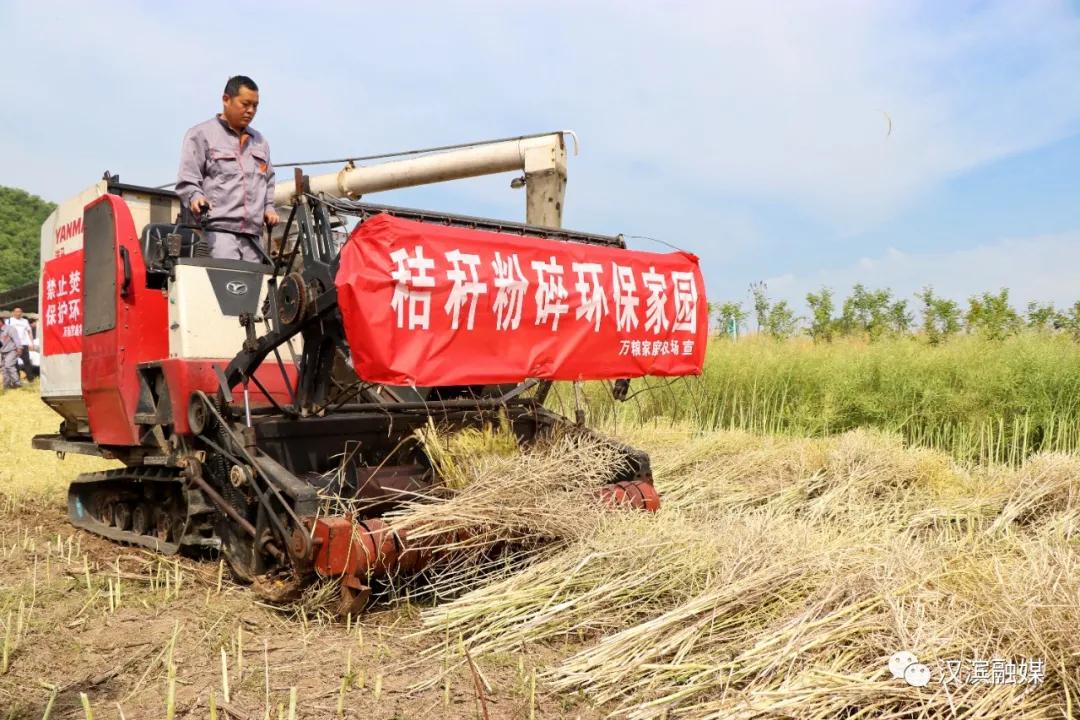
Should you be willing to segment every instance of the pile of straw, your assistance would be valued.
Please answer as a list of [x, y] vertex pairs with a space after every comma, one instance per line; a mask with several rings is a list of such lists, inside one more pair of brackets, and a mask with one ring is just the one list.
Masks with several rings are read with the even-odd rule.
[[453, 596], [493, 578], [508, 575], [527, 566], [541, 554], [550, 554], [573, 542], [594, 535], [608, 515], [597, 500], [596, 491], [624, 461], [611, 446], [585, 437], [563, 436], [545, 445], [514, 454], [499, 452], [454, 459], [459, 471], [458, 489], [440, 498], [424, 497], [406, 503], [385, 517], [392, 529], [405, 535], [410, 546], [424, 548], [433, 554], [423, 575], [412, 589], [441, 598]]
[[[622, 469], [625, 458], [608, 443], [587, 436], [563, 434], [532, 448], [521, 449], [507, 427], [448, 433], [432, 426], [418, 433], [414, 441], [421, 443], [444, 483], [428, 492], [402, 499], [397, 508], [381, 516], [409, 547], [429, 555], [422, 575], [391, 576], [386, 596], [415, 598], [429, 596], [437, 600], [456, 596], [476, 586], [511, 574], [571, 543], [594, 536], [613, 513], [598, 502], [597, 489]], [[335, 478], [327, 478], [327, 489], [321, 492], [325, 514], [363, 514], [364, 502], [337, 495]], [[300, 604], [308, 614], [331, 611], [336, 589], [321, 583], [307, 590]]]
[[[585, 693], [620, 718], [1071, 717], [1080, 688], [1077, 664], [1080, 653], [1080, 570], [1076, 549], [1080, 496], [1080, 459], [1057, 455], [1038, 456], [1019, 469], [964, 470], [934, 452], [908, 450], [890, 436], [861, 431], [823, 440], [764, 438], [735, 433], [701, 434], [647, 427], [627, 440], [651, 451], [664, 507], [657, 515], [582, 511], [585, 481], [535, 495], [497, 489], [504, 482], [521, 489], [530, 475], [548, 470], [529, 456], [493, 462], [481, 486], [484, 505], [469, 505], [464, 492], [423, 512], [436, 524], [481, 527], [477, 537], [524, 537], [532, 544], [527, 563], [421, 615], [434, 640], [432, 656], [462, 645], [475, 655], [508, 651], [532, 642], [566, 642], [565, 658], [540, 676], [548, 689]], [[933, 673], [930, 685], [917, 688], [891, 675], [887, 660], [900, 649], [913, 652]], [[1025, 682], [971, 682], [978, 661], [1025, 664]], [[1041, 666], [1041, 681], [1029, 677]]]

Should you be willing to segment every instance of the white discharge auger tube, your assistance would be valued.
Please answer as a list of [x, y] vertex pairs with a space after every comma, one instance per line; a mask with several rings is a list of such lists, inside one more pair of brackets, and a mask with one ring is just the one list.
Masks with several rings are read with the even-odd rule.
[[[355, 198], [365, 194], [445, 181], [520, 170], [560, 168], [565, 178], [565, 149], [561, 131], [545, 135], [488, 143], [368, 166], [348, 166], [337, 172], [309, 176], [309, 187], [313, 194], [325, 194], [329, 196]], [[287, 205], [296, 192], [295, 181], [291, 177], [276, 184], [274, 200], [277, 205]]]

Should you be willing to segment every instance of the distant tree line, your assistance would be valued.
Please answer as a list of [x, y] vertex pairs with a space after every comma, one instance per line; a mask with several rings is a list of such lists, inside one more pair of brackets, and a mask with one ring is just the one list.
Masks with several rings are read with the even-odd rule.
[[19, 189], [0, 186], [0, 292], [37, 280], [39, 273], [40, 241], [41, 225], [56, 206], [52, 203]]
[[[727, 301], [711, 304], [711, 312], [722, 332], [730, 329], [747, 330], [752, 316], [758, 331], [781, 339], [803, 332], [818, 342], [829, 342], [838, 337], [861, 337], [872, 341], [888, 336], [919, 334], [932, 344], [938, 344], [957, 334], [975, 334], [997, 341], [1026, 328], [1042, 332], [1067, 332], [1080, 342], [1080, 300], [1064, 310], [1051, 303], [1028, 302], [1026, 312], [1020, 313], [1010, 303], [1008, 289], [1003, 288], [996, 293], [986, 292], [969, 297], [965, 307], [956, 301], [939, 297], [930, 286], [914, 294], [917, 304], [912, 309], [908, 300], [895, 297], [890, 289], [871, 290], [858, 283], [838, 307], [832, 289], [825, 287], [805, 295], [809, 316], [798, 316], [786, 300], [769, 299], [764, 282], [751, 285], [752, 309], [745, 309], [742, 302]], [[915, 309], [921, 310], [921, 323], [916, 323]]]

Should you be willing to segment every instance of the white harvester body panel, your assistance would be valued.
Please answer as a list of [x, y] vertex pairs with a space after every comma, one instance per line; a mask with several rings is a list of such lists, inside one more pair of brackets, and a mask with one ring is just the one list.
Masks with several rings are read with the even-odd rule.
[[[267, 296], [269, 274], [255, 270], [247, 271], [197, 265], [177, 264], [174, 269], [176, 279], [168, 284], [169, 358], [221, 361], [222, 370], [242, 347], [245, 339], [245, 331], [239, 322], [239, 311], [260, 314]], [[298, 337], [291, 344], [298, 358], [301, 345]], [[282, 357], [285, 362], [292, 362], [292, 357]]]
[[[45, 327], [56, 319], [59, 303], [75, 303], [81, 308], [81, 290], [60, 295], [60, 288], [48, 287], [44, 271], [47, 263], [67, 255], [84, 252], [83, 213], [85, 206], [110, 191], [122, 197], [130, 210], [137, 232], [150, 222], [165, 222], [174, 219], [179, 209], [178, 201], [170, 201], [119, 184], [111, 186], [108, 180], [102, 179], [59, 204], [42, 225], [40, 243], [42, 275], [39, 280], [39, 303], [41, 320], [38, 335], [42, 343], [40, 363], [40, 394], [46, 403], [76, 427], [86, 430], [87, 417], [82, 388], [81, 374], [82, 352], [55, 352], [48, 346], [50, 334]], [[81, 336], [81, 323], [75, 327]]]

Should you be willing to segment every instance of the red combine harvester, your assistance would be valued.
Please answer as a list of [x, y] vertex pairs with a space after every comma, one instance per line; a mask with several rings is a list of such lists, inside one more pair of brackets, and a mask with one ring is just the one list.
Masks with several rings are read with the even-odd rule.
[[[275, 202], [288, 219], [278, 231], [266, 264], [208, 258], [200, 225], [186, 224], [178, 197], [167, 191], [123, 184], [111, 175], [58, 207], [42, 227], [42, 400], [63, 417], [58, 434], [34, 437], [34, 448], [118, 459], [124, 468], [80, 475], [71, 483], [68, 505], [72, 524], [108, 538], [173, 554], [184, 548], [218, 548], [238, 578], [294, 590], [315, 576], [342, 577], [342, 612], [358, 611], [381, 580], [421, 570], [425, 556], [379, 518], [397, 502], [441, 483], [414, 432], [430, 423], [454, 429], [508, 421], [523, 444], [561, 432], [590, 434], [581, 411], [573, 421], [544, 408], [553, 381], [615, 380], [615, 393], [625, 395], [630, 377], [700, 373], [707, 329], [706, 303], [696, 258], [686, 253], [655, 254], [627, 250], [622, 238], [559, 230], [566, 175], [564, 135], [554, 133], [479, 144], [313, 177], [300, 174], [276, 187]], [[360, 194], [478, 175], [524, 170], [528, 223], [521, 224], [359, 203]], [[598, 491], [599, 500], [653, 511], [659, 507], [647, 455], [609, 440], [627, 460]], [[335, 492], [363, 500], [367, 511], [357, 517], [320, 515], [320, 491], [333, 471], [342, 482]]]

